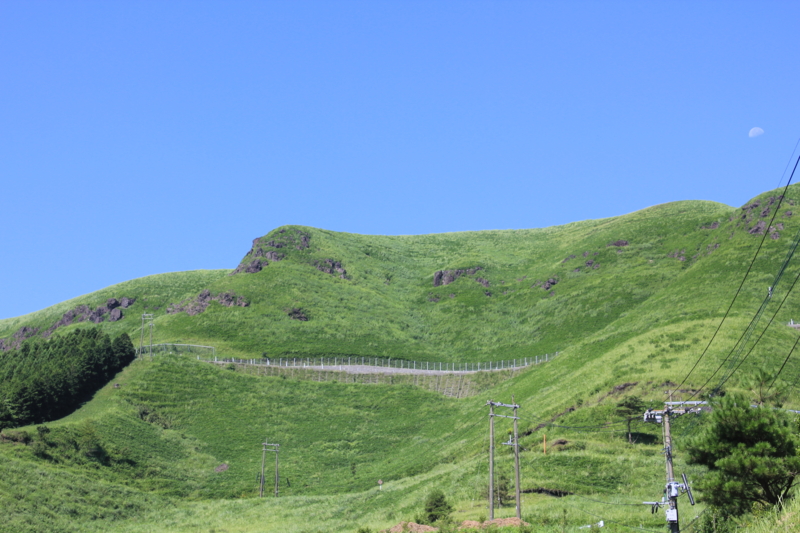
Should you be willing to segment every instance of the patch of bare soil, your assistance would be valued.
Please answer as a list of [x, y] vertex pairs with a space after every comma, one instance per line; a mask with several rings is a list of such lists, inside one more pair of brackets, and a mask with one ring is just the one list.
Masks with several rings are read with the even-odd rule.
[[459, 527], [460, 530], [479, 529], [484, 529], [491, 526], [504, 527], [514, 527], [529, 526], [530, 524], [522, 520], [515, 517], [510, 518], [499, 518], [492, 520], [487, 520], [482, 523], [477, 521], [469, 520], [463, 521]]

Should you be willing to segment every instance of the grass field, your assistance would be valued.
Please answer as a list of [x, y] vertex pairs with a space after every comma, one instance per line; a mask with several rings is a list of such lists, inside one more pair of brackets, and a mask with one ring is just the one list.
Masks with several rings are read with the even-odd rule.
[[[199, 271], [152, 276], [116, 285], [23, 317], [0, 321], [0, 338], [7, 338], [24, 325], [45, 330], [76, 305], [101, 306], [109, 298], [137, 298], [122, 320], [98, 325], [113, 334], [125, 331], [138, 341], [141, 312], [155, 314], [154, 341], [214, 345], [220, 357], [352, 355], [427, 361], [483, 362], [561, 352], [556, 360], [483, 385], [474, 396], [456, 399], [410, 384], [319, 382], [286, 375], [260, 376], [174, 354], [136, 361], [71, 416], [48, 423], [49, 434], [32, 427], [14, 429], [0, 446], [0, 504], [8, 513], [2, 531], [356, 531], [360, 526], [378, 530], [415, 517], [430, 489], [442, 488], [455, 506], [458, 520], [486, 517], [488, 430], [486, 400], [520, 403], [524, 514], [538, 531], [572, 531], [603, 519], [609, 531], [664, 530], [663, 515], [653, 515], [639, 502], [660, 498], [664, 479], [659, 426], [635, 422], [636, 444], [630, 444], [615, 404], [628, 395], [639, 395], [655, 407], [687, 374], [718, 327], [762, 237], [749, 231], [774, 213], [776, 191], [759, 196], [757, 208], [737, 209], [709, 202], [677, 202], [610, 219], [580, 222], [554, 228], [393, 237], [351, 235], [295, 226], [276, 229], [260, 240], [241, 262], [248, 266], [269, 251], [284, 255], [256, 272]], [[763, 249], [715, 341], [682, 388], [716, 386], [730, 365], [743, 363], [723, 387], [746, 390], [748, 377], [758, 370], [776, 371], [799, 333], [785, 324], [799, 319], [797, 294], [788, 291], [800, 270], [791, 262], [753, 338], [773, 321], [747, 359], [724, 360], [761, 302], [800, 225], [787, 213], [800, 198], [800, 189], [792, 187]], [[255, 499], [263, 439], [280, 443], [281, 498]], [[201, 314], [167, 313], [168, 306], [194, 299], [204, 290], [244, 297], [250, 305], [227, 307], [214, 300]], [[694, 480], [703, 471], [683, 464], [680, 444], [704, 421], [688, 417], [675, 422], [676, 468]], [[496, 426], [499, 478], [512, 479], [511, 447], [503, 446], [512, 422], [501, 418]], [[800, 397], [793, 387], [800, 365], [791, 357], [779, 385], [788, 389], [787, 407], [800, 408]], [[681, 508], [684, 525], [702, 512], [702, 505]], [[453, 283], [434, 286], [437, 271], [452, 271]], [[56, 334], [87, 326], [84, 322], [59, 328]], [[546, 495], [554, 490], [573, 493], [563, 498]], [[497, 514], [512, 517], [514, 507], [503, 507]], [[291, 319], [299, 310], [308, 320]]]

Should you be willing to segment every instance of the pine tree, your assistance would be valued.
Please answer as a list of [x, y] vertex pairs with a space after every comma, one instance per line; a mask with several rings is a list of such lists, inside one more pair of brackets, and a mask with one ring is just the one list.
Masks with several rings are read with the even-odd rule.
[[728, 395], [716, 401], [709, 425], [698, 435], [688, 443], [689, 462], [707, 466], [709, 470], [699, 484], [707, 502], [732, 514], [741, 514], [750, 510], [753, 504], [759, 502], [768, 506], [781, 505], [788, 499], [790, 491], [800, 470], [800, 458], [797, 454], [798, 437], [784, 412], [766, 408], [752, 407], [746, 397], [739, 395]]

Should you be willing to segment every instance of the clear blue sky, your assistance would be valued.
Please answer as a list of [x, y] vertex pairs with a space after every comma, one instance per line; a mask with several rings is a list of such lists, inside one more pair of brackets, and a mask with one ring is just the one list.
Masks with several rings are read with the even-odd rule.
[[[235, 267], [254, 239], [283, 224], [298, 224], [362, 234], [416, 234], [470, 230], [542, 227], [617, 215], [674, 200], [703, 199], [739, 206], [756, 194], [777, 187], [800, 133], [799, 2], [627, 2], [266, 1], [36, 2], [0, 1], [0, 318], [20, 315], [126, 280], [160, 272]], [[764, 129], [760, 137], [747, 135], [754, 126]]]

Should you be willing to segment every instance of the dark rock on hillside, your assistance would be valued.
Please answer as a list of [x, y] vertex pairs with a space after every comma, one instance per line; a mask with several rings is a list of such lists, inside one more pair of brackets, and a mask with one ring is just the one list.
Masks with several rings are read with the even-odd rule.
[[764, 221], [759, 220], [753, 227], [748, 230], [748, 233], [752, 235], [758, 235], [763, 234], [765, 229], [767, 225], [765, 221]]
[[626, 240], [618, 240], [608, 244], [607, 247], [613, 247], [611, 246], [620, 247], [624, 247], [629, 245], [629, 242]]
[[787, 218], [791, 217], [793, 214], [793, 212], [791, 211], [786, 211], [783, 216]]
[[555, 278], [549, 278], [542, 286], [543, 290], [548, 290], [553, 286], [555, 286], [558, 282], [559, 281]]
[[39, 328], [27, 326], [23, 326], [16, 331], [10, 338], [4, 339], [0, 339], [0, 350], [6, 351], [17, 348], [26, 340], [38, 334]]
[[482, 270], [482, 267], [479, 266], [466, 269], [446, 270], [437, 271], [434, 275], [433, 286], [436, 287], [450, 284], [463, 275], [474, 275], [477, 271]]
[[341, 262], [337, 261], [333, 259], [326, 259], [321, 261], [315, 261], [313, 264], [318, 270], [324, 273], [332, 275], [336, 275], [338, 272], [340, 279], [348, 279], [346, 270], [342, 267]]
[[297, 308], [293, 308], [287, 312], [288, 316], [292, 319], [302, 321], [308, 321], [308, 318], [302, 309]]
[[88, 317], [89, 321], [96, 324], [104, 321], [105, 319], [104, 315], [108, 313], [109, 309], [105, 306], [101, 306], [92, 311]]
[[477, 277], [479, 278], [476, 278], [476, 281], [485, 287], [489, 287], [490, 285], [490, 281], [481, 277]]
[[709, 229], [707, 230], [717, 229], [719, 226], [719, 222], [716, 222], [716, 221], [706, 226], [701, 226], [701, 229]]
[[570, 255], [561, 262], [564, 263], [565, 263], [570, 260], [576, 258], [576, 256], [572, 254]]
[[270, 262], [275, 262], [283, 260], [286, 256], [273, 250], [269, 250], [264, 248], [273, 248], [278, 249], [287, 248], [293, 246], [300, 251], [309, 248], [311, 235], [298, 229], [293, 232], [282, 229], [277, 232], [280, 237], [262, 241], [264, 237], [254, 239], [251, 248], [243, 260], [230, 275], [242, 273], [256, 273], [261, 271]]
[[174, 314], [182, 312], [186, 312], [189, 316], [194, 316], [205, 311], [212, 301], [216, 301], [226, 307], [231, 307], [236, 306], [245, 307], [249, 306], [249, 302], [242, 296], [238, 296], [232, 291], [223, 292], [213, 296], [209, 290], [205, 288], [198, 296], [193, 299], [184, 300], [176, 304], [170, 304], [165, 311], [169, 314]]
[[[105, 315], [112, 311], [110, 321], [118, 321], [124, 317], [119, 307], [126, 308], [134, 303], [134, 299], [124, 297], [119, 300], [115, 298], [108, 299], [106, 306], [101, 306], [93, 310], [87, 305], [79, 305], [63, 314], [61, 318], [41, 333], [41, 338], [49, 338], [56, 329], [78, 322], [89, 321], [93, 323], [99, 323], [104, 321]], [[39, 329], [25, 326], [8, 339], [0, 339], [0, 350], [6, 350], [18, 347], [22, 341], [39, 333]]]

